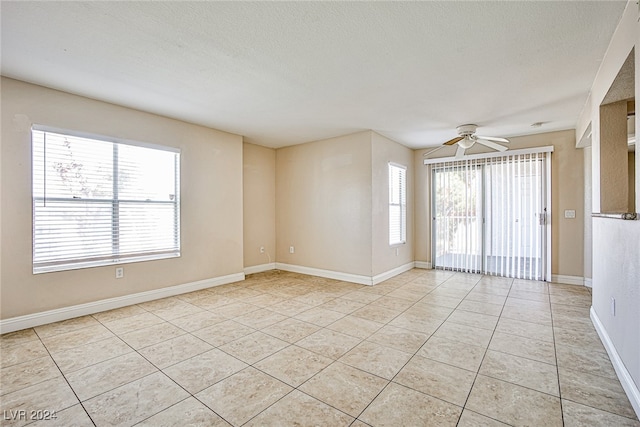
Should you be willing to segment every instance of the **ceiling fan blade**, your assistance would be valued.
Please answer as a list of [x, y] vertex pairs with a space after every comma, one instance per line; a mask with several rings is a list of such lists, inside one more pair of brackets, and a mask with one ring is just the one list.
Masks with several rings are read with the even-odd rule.
[[434, 149], [427, 152], [423, 154], [423, 157], [427, 157], [433, 153], [443, 148], [443, 145], [439, 146]]
[[507, 139], [505, 138], [494, 137], [480, 136], [476, 136], [476, 139], [478, 139], [495, 142], [503, 143], [507, 143], [511, 142]]
[[462, 136], [460, 136], [452, 139], [442, 144], [445, 145], [453, 145], [460, 141], [461, 140], [465, 138]]
[[498, 151], [502, 152], [507, 150], [507, 147], [501, 145], [488, 140], [480, 139], [479, 138], [475, 141], [478, 143]]
[[462, 159], [466, 150], [462, 146], [458, 145], [457, 150], [455, 156], [456, 159]]

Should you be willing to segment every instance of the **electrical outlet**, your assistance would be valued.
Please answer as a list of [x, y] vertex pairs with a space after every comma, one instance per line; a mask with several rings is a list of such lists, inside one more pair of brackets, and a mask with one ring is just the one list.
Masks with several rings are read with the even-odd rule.
[[118, 267], [117, 269], [116, 267], [115, 275], [116, 279], [118, 279], [123, 278], [124, 274], [124, 268], [122, 267]]
[[260, 253], [263, 254], [265, 253], [265, 247], [263, 246], [262, 245], [259, 249]]
[[295, 253], [295, 249], [294, 246], [290, 246], [289, 251], [290, 254], [294, 254]]
[[399, 256], [399, 248], [396, 248], [395, 255], [398, 256]]

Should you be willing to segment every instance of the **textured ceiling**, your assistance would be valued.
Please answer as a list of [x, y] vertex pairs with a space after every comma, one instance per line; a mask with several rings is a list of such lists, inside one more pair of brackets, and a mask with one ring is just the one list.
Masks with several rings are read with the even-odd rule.
[[[247, 141], [275, 148], [370, 129], [374, 130], [412, 148], [434, 146], [456, 135], [456, 125], [477, 122], [479, 135], [508, 136], [573, 128], [626, 2], [579, 2], [181, 2], [1, 2], [2, 75], [243, 135]], [[531, 128], [533, 122], [545, 122], [541, 128]]]

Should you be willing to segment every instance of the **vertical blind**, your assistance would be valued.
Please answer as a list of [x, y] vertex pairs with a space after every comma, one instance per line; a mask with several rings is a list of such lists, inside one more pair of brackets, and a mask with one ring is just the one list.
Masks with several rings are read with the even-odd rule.
[[478, 272], [482, 270], [482, 169], [476, 160], [463, 162], [450, 162], [439, 165], [433, 167], [434, 227], [434, 238], [436, 250], [435, 267], [470, 272]]
[[406, 166], [389, 163], [389, 241], [390, 245], [406, 243]]
[[534, 153], [510, 155], [437, 163], [431, 165], [433, 208], [433, 236], [434, 264], [436, 268], [539, 280], [548, 280], [546, 270], [547, 167], [549, 153]]
[[180, 256], [180, 214], [179, 175], [180, 155], [175, 149], [132, 145], [47, 131], [34, 128], [32, 132], [33, 210], [33, 273], [39, 273], [119, 263]]

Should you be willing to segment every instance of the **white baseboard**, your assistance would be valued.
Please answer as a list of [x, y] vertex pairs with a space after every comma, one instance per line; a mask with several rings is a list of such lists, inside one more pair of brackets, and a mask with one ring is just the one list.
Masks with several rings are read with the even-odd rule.
[[596, 330], [607, 352], [617, 374], [619, 380], [637, 416], [640, 418], [640, 391], [634, 381], [619, 355], [604, 326], [601, 322], [592, 306], [590, 312], [590, 316]]
[[415, 261], [415, 268], [426, 269], [432, 269], [432, 264], [431, 262], [421, 261]]
[[415, 267], [415, 262], [411, 262], [372, 277], [363, 275], [357, 275], [349, 273], [338, 272], [334, 271], [281, 263], [276, 263], [275, 268], [280, 270], [322, 277], [354, 283], [372, 286], [397, 275], [410, 270]]
[[37, 313], [0, 320], [0, 333], [6, 333], [64, 320], [131, 305], [190, 292], [244, 280], [245, 273], [236, 273], [234, 274], [178, 285], [112, 298]]
[[379, 274], [372, 277], [372, 284], [375, 285], [393, 277], [402, 273], [410, 270], [415, 267], [415, 262], [411, 262], [406, 264], [387, 271]]
[[584, 286], [584, 278], [580, 276], [557, 275], [552, 275], [550, 280], [554, 283], [556, 283], [574, 285]]
[[266, 271], [272, 270], [276, 269], [276, 263], [274, 262], [270, 263], [252, 266], [246, 267], [244, 269], [244, 275], [259, 273]]
[[276, 262], [276, 269], [297, 273], [322, 277], [366, 285], [372, 285], [372, 277], [362, 275], [358, 275], [333, 271], [302, 266], [280, 263]]
[[584, 286], [589, 287], [587, 288], [592, 288], [592, 278], [584, 278]]

